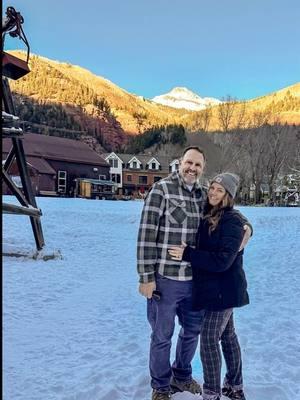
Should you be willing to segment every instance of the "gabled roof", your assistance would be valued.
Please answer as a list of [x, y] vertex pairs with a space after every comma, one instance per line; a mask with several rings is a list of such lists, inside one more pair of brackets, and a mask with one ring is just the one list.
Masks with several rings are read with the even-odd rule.
[[108, 158], [112, 158], [109, 156], [113, 156], [114, 159], [115, 157], [121, 161], [122, 162], [121, 158], [114, 152], [110, 152], [112, 153], [103, 153], [102, 156], [106, 161]]
[[134, 157], [135, 157], [139, 160], [140, 160], [144, 167], [150, 160], [154, 158], [160, 163], [161, 167], [161, 172], [165, 172], [169, 173], [169, 166], [170, 164], [173, 160], [174, 159], [166, 156], [156, 156], [144, 154], [134, 154], [118, 153], [117, 156], [122, 160], [126, 167], [127, 163]]
[[[136, 154], [131, 154], [121, 153], [123, 154], [118, 154], [118, 156], [123, 162], [123, 163], [127, 164], [135, 155]], [[140, 160], [140, 155], [138, 155], [137, 156]]]
[[[102, 166], [108, 166], [108, 163], [99, 155], [86, 144], [80, 141], [52, 136], [48, 136], [40, 134], [25, 133], [22, 140], [26, 156], [32, 156], [41, 157], [45, 159], [65, 161], [88, 164]], [[11, 147], [11, 139], [3, 139], [3, 153], [8, 153]]]
[[134, 161], [138, 161], [142, 164], [143, 163], [138, 157], [138, 156], [133, 155], [132, 158], [127, 162], [130, 163]]
[[146, 163], [149, 164], [153, 162], [157, 162], [159, 165], [160, 163], [157, 158], [153, 157], [150, 159], [148, 159], [150, 160]]

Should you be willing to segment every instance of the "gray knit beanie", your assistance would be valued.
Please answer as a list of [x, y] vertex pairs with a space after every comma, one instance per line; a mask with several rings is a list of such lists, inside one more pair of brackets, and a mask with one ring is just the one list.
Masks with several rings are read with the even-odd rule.
[[231, 198], [235, 198], [240, 179], [239, 178], [236, 174], [225, 172], [214, 177], [211, 183], [215, 182], [223, 186], [226, 191], [233, 197]]

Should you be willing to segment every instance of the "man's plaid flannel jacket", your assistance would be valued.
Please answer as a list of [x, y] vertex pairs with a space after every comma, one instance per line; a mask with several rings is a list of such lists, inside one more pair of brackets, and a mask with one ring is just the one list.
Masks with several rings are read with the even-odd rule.
[[142, 213], [138, 236], [137, 260], [138, 266], [137, 266], [141, 284], [154, 281], [156, 272], [170, 279], [184, 281], [192, 279], [192, 271], [189, 263], [182, 261], [176, 261], [172, 260], [167, 251], [170, 246], [181, 245], [182, 240], [189, 245], [194, 246], [197, 232], [204, 205], [206, 198], [206, 190], [196, 183], [191, 191], [190, 191], [177, 171], [167, 177], [154, 184], [152, 188], [147, 195]]

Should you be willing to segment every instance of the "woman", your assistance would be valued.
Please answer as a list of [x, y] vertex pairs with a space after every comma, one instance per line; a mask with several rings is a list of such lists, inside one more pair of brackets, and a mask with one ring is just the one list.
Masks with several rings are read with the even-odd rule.
[[[229, 173], [223, 173], [213, 178], [208, 191], [208, 197], [204, 212], [204, 216], [200, 223], [197, 235], [196, 250], [184, 243], [180, 246], [170, 248], [169, 253], [174, 260], [182, 259], [191, 263], [193, 274], [193, 306], [195, 310], [205, 309], [205, 316], [201, 327], [200, 344], [200, 352], [204, 375], [203, 394], [203, 400], [220, 400], [222, 394], [233, 400], [245, 400], [243, 389], [241, 352], [237, 336], [234, 329], [233, 308], [243, 306], [249, 303], [246, 278], [243, 268], [243, 251], [238, 251], [243, 237], [243, 229], [244, 221], [239, 212], [233, 209], [234, 201], [239, 181], [236, 175]], [[219, 341], [221, 341], [222, 350], [226, 363], [227, 371], [221, 392], [221, 366], [222, 356], [220, 350]]]

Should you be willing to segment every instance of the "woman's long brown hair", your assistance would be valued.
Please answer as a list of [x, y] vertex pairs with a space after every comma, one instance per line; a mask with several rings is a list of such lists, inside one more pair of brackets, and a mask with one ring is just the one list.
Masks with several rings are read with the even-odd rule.
[[224, 213], [224, 209], [228, 208], [232, 208], [234, 205], [234, 200], [230, 194], [226, 191], [225, 195], [223, 199], [218, 205], [214, 206], [210, 205], [208, 199], [205, 205], [204, 210], [204, 220], [205, 218], [208, 222], [209, 226], [209, 234], [215, 230], [218, 225], [219, 222]]

